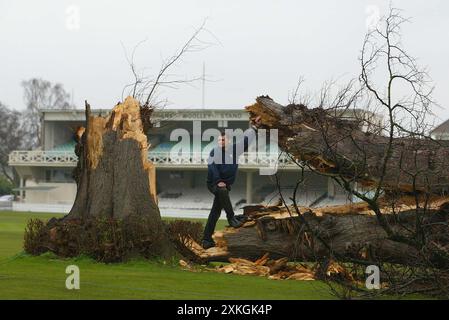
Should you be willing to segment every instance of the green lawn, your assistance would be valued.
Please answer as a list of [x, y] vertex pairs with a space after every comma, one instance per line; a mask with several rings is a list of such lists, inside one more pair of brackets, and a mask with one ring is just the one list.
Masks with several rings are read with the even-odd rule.
[[[29, 218], [47, 219], [59, 215], [51, 214], [11, 212], [0, 211], [0, 299], [329, 299], [333, 298], [326, 285], [318, 281], [277, 281], [255, 276], [247, 276], [229, 275], [211, 272], [191, 272], [183, 270], [175, 264], [141, 260], [118, 264], [107, 264], [97, 263], [87, 258], [69, 259], [58, 259], [49, 254], [36, 257], [29, 256], [23, 253], [22, 245], [24, 228]], [[66, 290], [65, 285], [65, 267], [73, 263], [80, 268], [80, 290]], [[217, 229], [222, 228], [226, 222], [220, 219]]]

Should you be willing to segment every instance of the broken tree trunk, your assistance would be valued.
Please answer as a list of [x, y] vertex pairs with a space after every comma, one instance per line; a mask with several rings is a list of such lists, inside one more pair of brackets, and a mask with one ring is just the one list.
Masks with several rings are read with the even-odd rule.
[[[121, 219], [133, 216], [148, 217], [147, 221], [152, 223], [151, 229], [156, 233], [164, 233], [162, 222], [157, 204], [155, 185], [155, 171], [154, 166], [148, 159], [147, 151], [149, 147], [143, 126], [149, 121], [148, 110], [142, 108], [137, 100], [129, 97], [124, 102], [116, 105], [108, 116], [92, 116], [90, 106], [86, 103], [86, 128], [78, 130], [78, 142], [76, 148], [78, 163], [74, 175], [77, 185], [77, 192], [74, 204], [70, 212], [64, 219], [84, 219], [104, 217], [108, 218]], [[143, 123], [141, 113], [146, 115]]]
[[[363, 203], [325, 207], [317, 209], [300, 208], [301, 214], [308, 227], [302, 222], [292, 207], [290, 211], [281, 206], [264, 207], [260, 206], [244, 213], [251, 219], [238, 229], [230, 228], [214, 233], [214, 240], [218, 243], [216, 247], [205, 250], [192, 241], [190, 248], [193, 254], [201, 260], [208, 261], [225, 261], [233, 257], [255, 260], [267, 253], [271, 259], [286, 257], [293, 260], [306, 261], [320, 261], [331, 256], [338, 257], [340, 261], [349, 261], [354, 260], [363, 261], [370, 265], [379, 261], [406, 264], [418, 264], [422, 259], [421, 253], [414, 247], [388, 239], [387, 234], [379, 225], [373, 212]], [[449, 213], [449, 198], [437, 197], [432, 199], [430, 207], [424, 217], [425, 233], [429, 240], [448, 250], [449, 246], [449, 230], [447, 224]], [[386, 214], [389, 223], [399, 234], [408, 235], [412, 232], [415, 221], [415, 213], [413, 207], [413, 198], [409, 197], [401, 206], [402, 211], [398, 214]], [[319, 240], [325, 240], [326, 245]], [[384, 213], [389, 209], [384, 208]]]
[[246, 107], [252, 119], [260, 115], [263, 128], [277, 129], [279, 136], [279, 146], [296, 160], [305, 164], [317, 172], [327, 175], [345, 177], [350, 181], [358, 182], [367, 187], [380, 185], [385, 190], [411, 192], [417, 190], [436, 193], [447, 192], [449, 185], [449, 141], [435, 141], [429, 138], [409, 138], [393, 139], [391, 157], [384, 169], [383, 165], [389, 141], [389, 137], [372, 133], [364, 132], [361, 128], [367, 121], [367, 115], [349, 119], [342, 117], [339, 111], [332, 111], [321, 108], [309, 109], [305, 106], [292, 104], [285, 107], [275, 102], [267, 96], [261, 96], [256, 99], [256, 103]]

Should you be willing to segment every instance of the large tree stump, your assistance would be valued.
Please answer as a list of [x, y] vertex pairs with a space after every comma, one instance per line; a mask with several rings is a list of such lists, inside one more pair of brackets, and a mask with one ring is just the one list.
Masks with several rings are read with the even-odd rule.
[[64, 220], [77, 219], [86, 220], [84, 219], [103, 217], [117, 219], [125, 219], [129, 217], [147, 217], [155, 234], [165, 232], [157, 204], [154, 166], [148, 159], [147, 151], [149, 147], [142, 120], [141, 113], [146, 115], [144, 121], [148, 122], [148, 110], [142, 109], [137, 100], [129, 97], [123, 102], [116, 105], [108, 116], [92, 116], [90, 106], [86, 103], [86, 130], [79, 130], [80, 135], [76, 150], [79, 160], [74, 174], [77, 185], [77, 192], [75, 201], [71, 210]]

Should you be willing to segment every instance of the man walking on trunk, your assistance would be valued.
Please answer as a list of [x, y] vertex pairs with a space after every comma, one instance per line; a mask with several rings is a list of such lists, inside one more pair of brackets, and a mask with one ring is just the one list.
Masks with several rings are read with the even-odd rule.
[[260, 117], [257, 117], [252, 123], [252, 128], [246, 130], [243, 139], [235, 144], [231, 144], [228, 137], [223, 131], [218, 138], [218, 146], [213, 149], [210, 153], [208, 161], [208, 167], [207, 186], [210, 192], [215, 195], [213, 203], [204, 232], [202, 244], [203, 248], [207, 249], [215, 246], [212, 236], [217, 222], [221, 214], [222, 208], [225, 211], [229, 225], [235, 228], [242, 226], [243, 222], [236, 218], [234, 212], [232, 204], [229, 197], [229, 193], [237, 175], [238, 165], [238, 158], [242, 153], [247, 151], [249, 146], [255, 138], [257, 133], [257, 129], [260, 124]]

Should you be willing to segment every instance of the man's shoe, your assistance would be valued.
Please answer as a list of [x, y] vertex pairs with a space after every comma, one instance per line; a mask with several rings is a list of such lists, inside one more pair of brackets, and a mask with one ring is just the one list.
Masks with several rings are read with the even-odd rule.
[[247, 221], [248, 220], [248, 216], [241, 214], [239, 215], [235, 215], [234, 218], [243, 223]]
[[202, 240], [202, 246], [204, 249], [208, 249], [214, 247], [215, 247], [215, 242], [212, 240]]
[[234, 228], [238, 228], [242, 226], [243, 224], [244, 223], [238, 220], [234, 217], [233, 217], [229, 219], [228, 218], [228, 222], [230, 226]]

